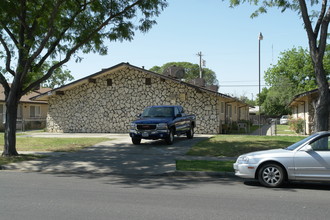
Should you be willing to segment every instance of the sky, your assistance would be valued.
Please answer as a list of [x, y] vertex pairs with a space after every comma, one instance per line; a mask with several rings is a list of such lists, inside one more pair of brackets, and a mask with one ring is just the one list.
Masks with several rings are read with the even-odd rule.
[[160, 66], [169, 62], [189, 62], [199, 64], [197, 53], [201, 52], [206, 63], [205, 67], [215, 71], [220, 87], [218, 92], [231, 95], [237, 97], [244, 96], [254, 100], [259, 92], [259, 42], [258, 37], [261, 31], [263, 38], [260, 43], [261, 90], [265, 85], [263, 78], [264, 72], [274, 64], [276, 64], [281, 52], [297, 47], [308, 48], [307, 36], [303, 26], [302, 21], [296, 12], [288, 11], [281, 13], [279, 9], [275, 8], [251, 20], [250, 16], [258, 7], [245, 4], [233, 8], [229, 8], [229, 1], [213, 0], [168, 0], [169, 6], [156, 18], [157, 24], [148, 32], [144, 34], [136, 31], [134, 40], [122, 42], [108, 42], [108, 54], [104, 56], [96, 54], [82, 54], [83, 59], [80, 63], [76, 63], [72, 60], [66, 66], [76, 80], [95, 73], [104, 68], [108, 68], [123, 62], [128, 62], [132, 65], [149, 69], [154, 66]]

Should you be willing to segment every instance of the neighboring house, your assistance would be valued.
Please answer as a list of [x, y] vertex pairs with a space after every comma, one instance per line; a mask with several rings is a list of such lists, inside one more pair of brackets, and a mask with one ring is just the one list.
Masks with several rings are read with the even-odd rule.
[[[129, 129], [130, 122], [135, 119], [138, 114], [142, 112], [145, 107], [155, 105], [182, 105], [187, 113], [191, 113], [196, 114], [196, 133], [207, 133], [212, 134], [221, 133], [234, 122], [241, 120], [248, 120], [248, 113], [249, 105], [227, 95], [218, 93], [216, 87], [208, 87], [187, 83], [173, 77], [176, 75], [168, 76], [162, 75], [125, 63], [119, 64], [63, 86], [33, 98], [35, 100], [49, 102], [49, 108], [47, 118], [47, 131], [54, 132], [121, 133], [126, 133]], [[200, 83], [200, 79], [195, 81]]]
[[[18, 105], [17, 118], [17, 130], [34, 129], [40, 129], [45, 128], [46, 124], [46, 119], [48, 108], [48, 103], [44, 101], [40, 101], [30, 100], [30, 98], [41, 94], [50, 90], [50, 88], [40, 88], [40, 89], [32, 91], [22, 97]], [[4, 89], [0, 84], [0, 130], [4, 131], [5, 115], [6, 108], [5, 101]]]
[[[317, 101], [319, 93], [317, 89], [309, 91], [299, 94], [295, 96], [289, 105], [292, 111], [292, 113], [291, 117], [294, 119], [300, 118], [304, 120], [305, 122], [305, 134], [309, 134], [313, 133], [314, 129], [314, 114], [315, 110], [313, 106], [316, 101]], [[329, 131], [330, 129], [330, 121], [329, 123]], [[330, 120], [330, 116], [329, 114], [329, 118]]]

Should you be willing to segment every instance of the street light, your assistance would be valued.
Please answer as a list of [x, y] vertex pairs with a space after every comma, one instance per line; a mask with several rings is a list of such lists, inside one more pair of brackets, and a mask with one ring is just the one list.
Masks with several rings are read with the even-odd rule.
[[260, 71], [261, 73], [260, 62], [261, 64], [260, 59], [260, 43], [262, 39], [263, 41], [263, 36], [261, 32], [260, 31], [258, 39], [259, 45], [259, 93], [258, 97], [259, 97], [258, 103], [259, 105], [259, 123], [258, 121], [259, 127], [259, 135], [261, 135], [261, 110], [260, 101], [261, 85], [261, 76]]

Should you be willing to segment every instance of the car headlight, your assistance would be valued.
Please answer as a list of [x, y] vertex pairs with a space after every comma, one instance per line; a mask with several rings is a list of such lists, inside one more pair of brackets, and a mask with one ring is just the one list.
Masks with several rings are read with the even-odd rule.
[[247, 156], [240, 156], [239, 158], [238, 156], [237, 163], [243, 164], [245, 164], [249, 163], [249, 159], [251, 159]]
[[131, 122], [130, 127], [132, 130], [136, 130], [137, 128], [137, 124], [133, 123], [132, 124]]
[[157, 124], [157, 129], [160, 130], [164, 130], [168, 129], [168, 128], [166, 123], [161, 123]]

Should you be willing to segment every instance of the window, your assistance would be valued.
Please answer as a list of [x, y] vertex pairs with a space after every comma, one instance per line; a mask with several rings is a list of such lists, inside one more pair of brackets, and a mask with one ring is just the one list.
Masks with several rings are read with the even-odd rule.
[[174, 116], [176, 116], [180, 113], [178, 108], [176, 106], [174, 109]]
[[221, 113], [224, 113], [224, 102], [221, 102]]
[[147, 85], [151, 85], [151, 78], [145, 78], [145, 84]]
[[30, 117], [33, 118], [40, 117], [41, 115], [41, 110], [40, 106], [30, 106]]
[[232, 106], [230, 105], [228, 105], [228, 113], [229, 117], [232, 117]]
[[18, 106], [17, 112], [17, 116], [18, 118], [22, 118], [22, 110], [23, 106], [24, 105], [20, 104]]
[[107, 79], [107, 86], [112, 86], [112, 79]]
[[329, 151], [330, 149], [330, 140], [328, 136], [325, 136], [321, 137], [321, 138], [317, 140], [312, 143], [311, 144], [311, 145], [313, 149], [313, 150], [318, 151]]

